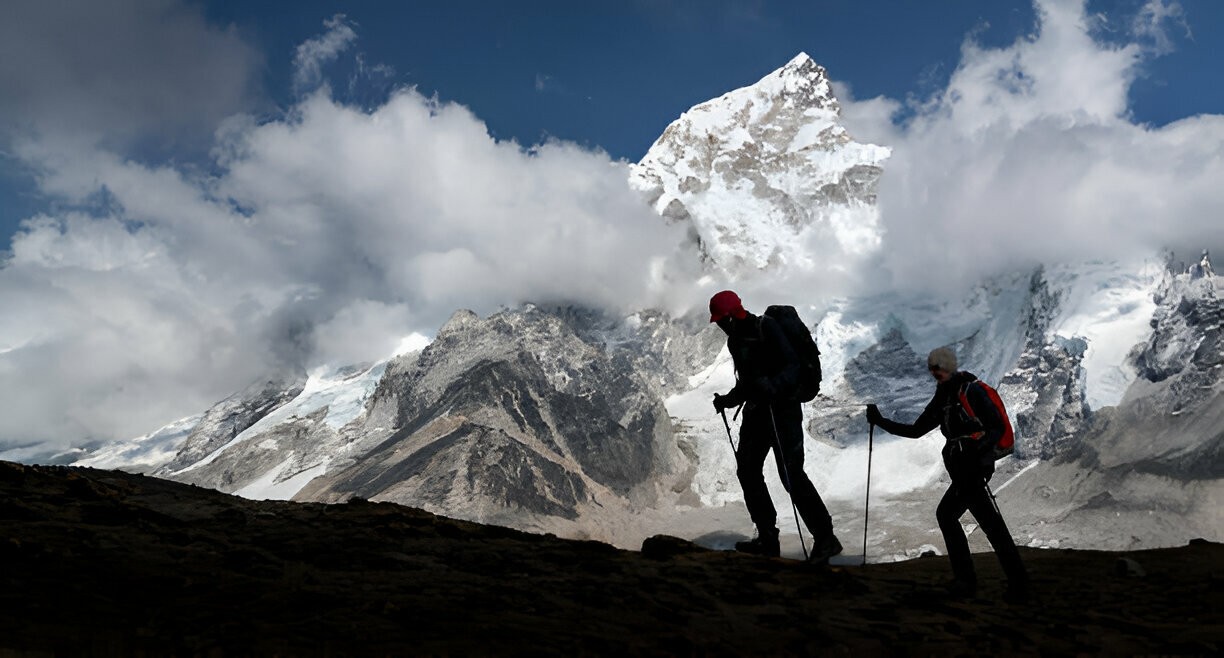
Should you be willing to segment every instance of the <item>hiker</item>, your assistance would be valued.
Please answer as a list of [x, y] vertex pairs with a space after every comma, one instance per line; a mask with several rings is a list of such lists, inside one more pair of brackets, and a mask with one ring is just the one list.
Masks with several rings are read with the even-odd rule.
[[[995, 506], [986, 484], [993, 474], [997, 448], [1008, 426], [1006, 419], [985, 386], [972, 386], [978, 380], [973, 374], [957, 370], [956, 354], [949, 348], [942, 347], [929, 352], [928, 367], [937, 384], [934, 396], [914, 424], [904, 424], [885, 418], [875, 404], [867, 405], [866, 415], [870, 423], [898, 436], [920, 438], [938, 426], [947, 440], [941, 454], [952, 483], [936, 509], [936, 517], [946, 545], [954, 576], [947, 590], [955, 597], [964, 598], [975, 596], [977, 582], [966, 535], [959, 521], [966, 511], [971, 512], [993, 547], [1008, 579], [1006, 599], [1020, 601], [1027, 597], [1027, 575], [1018, 551], [1002, 517]], [[965, 410], [961, 393], [971, 409]]]
[[815, 487], [803, 470], [804, 455], [801, 402], [796, 398], [800, 369], [799, 358], [776, 320], [767, 316], [757, 316], [745, 310], [738, 296], [730, 290], [717, 293], [710, 299], [711, 322], [716, 323], [728, 336], [727, 347], [732, 357], [737, 377], [735, 387], [725, 395], [715, 394], [713, 404], [717, 413], [743, 405], [743, 417], [736, 456], [737, 474], [750, 516], [757, 529], [757, 538], [736, 543], [737, 551], [773, 557], [780, 556], [776, 511], [765, 482], [763, 470], [766, 457], [772, 448], [782, 482], [813, 538], [814, 545], [808, 559], [814, 563], [824, 563], [841, 552], [842, 546], [833, 532], [831, 516]]

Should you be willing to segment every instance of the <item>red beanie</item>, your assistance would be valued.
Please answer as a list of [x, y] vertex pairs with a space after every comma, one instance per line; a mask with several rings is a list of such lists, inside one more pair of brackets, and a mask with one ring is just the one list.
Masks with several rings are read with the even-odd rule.
[[710, 300], [709, 306], [711, 315], [710, 322], [716, 322], [728, 316], [732, 316], [736, 319], [742, 319], [747, 316], [747, 312], [743, 307], [740, 299], [737, 294], [729, 290], [725, 290], [714, 295]]

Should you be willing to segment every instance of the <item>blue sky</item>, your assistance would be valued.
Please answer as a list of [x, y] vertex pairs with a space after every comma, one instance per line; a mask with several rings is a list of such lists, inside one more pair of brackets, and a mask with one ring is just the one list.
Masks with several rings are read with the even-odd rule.
[[289, 91], [289, 52], [335, 11], [342, 11], [361, 33], [358, 48], [367, 62], [389, 64], [396, 72], [383, 82], [418, 86], [424, 93], [465, 104], [490, 125], [493, 135], [529, 144], [550, 136], [603, 148], [616, 158], [639, 159], [665, 126], [692, 105], [754, 81], [804, 51], [865, 94], [899, 96], [923, 90], [936, 76], [949, 74], [964, 36], [981, 28], [986, 40], [1010, 39], [1033, 24], [1033, 8], [1028, 2], [981, 3], [975, 0], [949, 0], [946, 12], [932, 12], [913, 2], [746, 3], [742, 2], [449, 2], [428, 6], [424, 3], [353, 3], [340, 9], [330, 2], [298, 2], [292, 17], [269, 11], [259, 3], [218, 3], [207, 11], [216, 20], [250, 27], [269, 55], [268, 87], [282, 102]]
[[[295, 102], [292, 70], [295, 47], [321, 31], [325, 20], [342, 13], [359, 35], [353, 49], [328, 67], [338, 98], [360, 105], [377, 105], [393, 89], [408, 86], [469, 107], [496, 138], [531, 145], [552, 137], [606, 150], [613, 158], [637, 161], [665, 126], [690, 106], [760, 78], [804, 50], [862, 99], [881, 95], [896, 99], [923, 97], [940, 88], [957, 65], [962, 42], [970, 36], [986, 46], [1007, 44], [1034, 29], [1035, 11], [1030, 0], [942, 0], [932, 3], [905, 0], [792, 2], [751, 2], [676, 0], [613, 2], [503, 2], [458, 0], [446, 3], [306, 0], [288, 3], [221, 0], [184, 5], [202, 17], [201, 29], [228, 31], [250, 50], [250, 86], [216, 109], [273, 116]], [[1167, 30], [1168, 51], [1145, 62], [1142, 75], [1131, 88], [1131, 110], [1137, 121], [1160, 125], [1195, 114], [1224, 112], [1224, 85], [1219, 84], [1218, 67], [1224, 56], [1224, 4], [1213, 0], [1178, 0], [1176, 25]], [[207, 162], [208, 137], [216, 125], [207, 123], [150, 127], [148, 134], [125, 137], [121, 151], [139, 159]], [[0, 235], [6, 243], [20, 220], [58, 201], [37, 188], [30, 166], [10, 156], [0, 161]], [[1086, 9], [1100, 20], [1099, 37], [1124, 36], [1144, 0], [1091, 0]], [[142, 0], [94, 3], [151, 17], [178, 3]], [[90, 39], [88, 25], [74, 35], [71, 22], [58, 18], [54, 29], [39, 25], [51, 39]], [[142, 72], [117, 66], [81, 74], [139, 80]], [[83, 49], [63, 66], [88, 70], [89, 51]], [[88, 109], [89, 95], [73, 98]], [[21, 64], [36, 76], [38, 63]], [[153, 49], [133, 56], [157, 58]]]
[[[379, 83], [410, 86], [468, 106], [488, 124], [493, 135], [529, 144], [550, 136], [602, 148], [616, 158], [638, 160], [664, 127], [690, 106], [761, 78], [802, 50], [827, 68], [833, 78], [851, 85], [857, 97], [925, 95], [942, 86], [958, 61], [961, 42], [971, 34], [986, 46], [1006, 44], [1034, 29], [1034, 9], [1030, 0], [939, 0], [933, 3], [906, 0], [789, 2], [672, 1], [588, 2], [347, 2], [295, 2], [292, 12], [270, 10], [269, 3], [208, 2], [205, 11], [212, 21], [240, 26], [267, 56], [266, 89], [282, 104], [290, 93], [290, 53], [299, 42], [316, 32], [324, 19], [343, 12], [360, 33], [356, 49], [369, 64], [387, 64], [395, 70]], [[1138, 120], [1161, 124], [1198, 113], [1224, 111], [1224, 86], [1218, 84], [1218, 64], [1224, 60], [1224, 4], [1210, 0], [1181, 1], [1186, 31], [1171, 30], [1170, 53], [1147, 63], [1147, 77], [1134, 88], [1133, 109]], [[1102, 12], [1102, 35], [1122, 30], [1141, 4], [1139, 0], [1090, 1], [1089, 12]]]
[[[666, 226], [627, 184], [628, 168], [685, 109], [762, 78], [804, 51], [828, 69], [843, 107], [843, 121], [855, 139], [891, 148], [878, 193], [878, 246], [836, 279], [933, 291], [1038, 263], [1150, 257], [1162, 250], [1224, 249], [1224, 85], [1219, 84], [1224, 3], [1213, 0], [992, 0], [769, 2], [634, 0], [623, 2], [193, 2], [178, 0], [7, 0], [0, 9], [0, 248], [0, 371], [0, 445], [132, 437], [202, 410], [272, 370], [357, 363], [386, 357], [412, 332], [430, 336], [459, 307], [485, 314], [524, 301], [574, 301], [615, 311], [699, 306], [708, 298], [677, 227]], [[854, 294], [816, 276], [803, 290], [813, 300]]]

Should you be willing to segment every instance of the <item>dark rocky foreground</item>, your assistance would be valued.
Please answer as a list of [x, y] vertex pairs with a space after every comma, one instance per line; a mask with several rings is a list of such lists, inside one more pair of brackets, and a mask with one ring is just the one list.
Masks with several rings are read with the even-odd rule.
[[393, 504], [358, 501], [338, 505], [250, 501], [202, 488], [118, 472], [0, 463], [0, 655], [172, 655], [641, 654], [1065, 654], [1098, 653], [1218, 654], [1224, 647], [1224, 545], [1197, 541], [1185, 547], [1122, 554], [1087, 551], [1023, 551], [1034, 577], [1034, 602], [1025, 606], [1004, 604], [994, 555], [976, 556], [983, 585], [980, 599], [953, 602], [940, 594], [947, 563], [939, 556], [901, 563], [832, 568], [704, 550], [681, 540], [659, 537], [648, 540], [641, 553], [447, 519]]

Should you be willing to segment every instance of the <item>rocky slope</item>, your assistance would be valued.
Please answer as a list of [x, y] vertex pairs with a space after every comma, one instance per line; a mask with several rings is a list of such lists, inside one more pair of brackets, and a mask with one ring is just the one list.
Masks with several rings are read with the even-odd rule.
[[953, 655], [1216, 654], [1224, 644], [1224, 546], [1200, 541], [1179, 548], [1116, 554], [1082, 551], [1022, 551], [1035, 579], [1032, 605], [1012, 606], [1001, 603], [998, 565], [990, 554], [977, 557], [983, 581], [979, 599], [951, 600], [940, 594], [949, 570], [943, 557], [861, 567], [812, 567], [800, 562], [710, 551], [664, 535], [648, 539], [639, 552], [457, 521], [398, 505], [353, 499], [341, 505], [253, 501], [151, 477], [90, 469], [24, 466], [0, 461], [0, 605], [0, 654], [7, 655], [511, 655], [735, 655], [892, 654]]
[[188, 437], [174, 458], [165, 467], [164, 472], [172, 472], [194, 464], [209, 456], [266, 416], [295, 398], [303, 391], [307, 375], [303, 370], [275, 374], [262, 381], [255, 382], [246, 389], [220, 402], [207, 411]]
[[[314, 403], [294, 401], [233, 438], [225, 423], [201, 423], [183, 450], [202, 444], [220, 426], [224, 431], [210, 443], [224, 447], [184, 468], [159, 471], [171, 478], [259, 498], [278, 491], [297, 499], [340, 502], [354, 496], [410, 504], [461, 518], [522, 528], [606, 538], [600, 518], [631, 515], [634, 510], [671, 504], [687, 489], [693, 466], [672, 438], [672, 425], [661, 402], [665, 391], [682, 385], [682, 373], [704, 346], [704, 338], [655, 312], [620, 321], [580, 309], [542, 309], [530, 306], [481, 318], [466, 310], [456, 313], [424, 351], [399, 357], [381, 366], [354, 369], [352, 387], [370, 386], [357, 411], [342, 425], [333, 420], [335, 397], [302, 395]], [[213, 415], [221, 415], [235, 403], [226, 400]]]
[[1221, 280], [1170, 273], [1162, 283], [1152, 338], [1137, 349], [1133, 359], [1142, 373], [1118, 406], [1100, 411], [1073, 446], [1040, 470], [1021, 478], [1013, 495], [1031, 501], [1017, 516], [1018, 525], [1050, 544], [1080, 542], [1115, 549], [1152, 543], [1154, 537], [1171, 545], [1198, 532], [1216, 536], [1224, 526], [1224, 343], [1220, 338], [1224, 312], [1220, 300]]
[[353, 430], [368, 437], [387, 426], [386, 438], [352, 465], [315, 480], [298, 495], [298, 499], [336, 501], [352, 496], [411, 504], [481, 521], [528, 527], [533, 519], [561, 518], [573, 520], [590, 506], [651, 503], [683, 467], [671, 439], [671, 425], [655, 389], [621, 351], [585, 340], [554, 315], [531, 307], [482, 319], [469, 312], [458, 312], [439, 332], [434, 342], [412, 361], [392, 363], [372, 397], [364, 428]]

